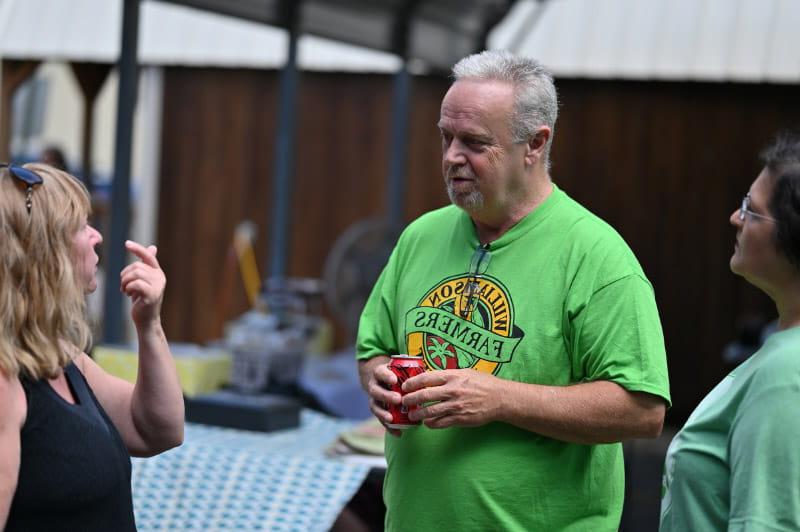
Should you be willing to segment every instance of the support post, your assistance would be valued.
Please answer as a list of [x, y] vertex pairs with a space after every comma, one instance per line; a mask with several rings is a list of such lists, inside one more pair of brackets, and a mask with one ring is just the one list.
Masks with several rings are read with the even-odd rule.
[[82, 157], [81, 164], [83, 181], [89, 191], [93, 192], [93, 168], [92, 164], [94, 131], [94, 108], [97, 97], [111, 70], [111, 65], [80, 62], [82, 63], [70, 63], [71, 69], [82, 93], [84, 104], [82, 141]]
[[103, 331], [103, 341], [109, 343], [123, 343], [122, 302], [122, 295], [115, 285], [120, 272], [124, 266], [126, 254], [124, 243], [128, 237], [131, 211], [130, 206], [130, 184], [133, 120], [137, 94], [138, 70], [137, 58], [140, 0], [124, 0], [121, 50], [118, 65], [119, 78], [114, 165], [114, 173], [111, 198], [111, 229], [107, 255]]
[[273, 199], [272, 217], [271, 221], [270, 274], [274, 278], [282, 278], [286, 276], [289, 247], [290, 219], [290, 206], [292, 199], [292, 183], [294, 163], [298, 74], [297, 63], [297, 43], [299, 35], [299, 25], [300, 1], [285, 0], [284, 4], [286, 24], [288, 31], [288, 56], [281, 73], [279, 102], [278, 107], [279, 111], [275, 151]]
[[35, 60], [16, 60], [2, 59], [2, 85], [0, 89], [0, 161], [9, 162], [10, 156], [11, 130], [13, 102], [13, 97], [17, 89], [34, 73], [40, 62]]

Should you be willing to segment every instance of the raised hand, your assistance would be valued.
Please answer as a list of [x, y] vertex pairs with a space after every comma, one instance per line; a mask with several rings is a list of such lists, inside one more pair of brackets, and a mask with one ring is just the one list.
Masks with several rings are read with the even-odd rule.
[[138, 261], [134, 262], [123, 269], [120, 275], [120, 290], [132, 299], [131, 316], [138, 329], [155, 323], [160, 323], [160, 311], [166, 284], [166, 277], [156, 258], [157, 252], [156, 246], [145, 247], [138, 243], [129, 240], [124, 243], [127, 250], [138, 257]]

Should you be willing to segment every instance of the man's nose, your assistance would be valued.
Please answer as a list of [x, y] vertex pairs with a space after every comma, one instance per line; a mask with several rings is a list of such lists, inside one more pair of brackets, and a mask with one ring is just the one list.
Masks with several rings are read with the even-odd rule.
[[444, 161], [449, 165], [455, 166], [463, 164], [467, 161], [463, 151], [463, 147], [457, 139], [454, 139], [446, 148], [444, 154]]

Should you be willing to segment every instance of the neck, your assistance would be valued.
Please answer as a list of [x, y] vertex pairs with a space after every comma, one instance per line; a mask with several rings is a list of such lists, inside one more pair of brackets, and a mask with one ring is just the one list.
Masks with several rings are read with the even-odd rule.
[[795, 327], [800, 326], [800, 279], [794, 280], [787, 286], [783, 286], [769, 293], [775, 303], [779, 315], [778, 322], [778, 329], [783, 330]]
[[[778, 323], [778, 329], [782, 330], [800, 326], [800, 302], [794, 300], [792, 301], [785, 301], [781, 303], [776, 302], [776, 304], [779, 316]], [[799, 293], [796, 297], [800, 297]]]
[[542, 179], [537, 179], [533, 184], [530, 191], [519, 201], [509, 207], [502, 208], [495, 212], [489, 212], [469, 213], [475, 226], [478, 237], [481, 244], [492, 242], [499, 238], [545, 201], [553, 191], [553, 185], [548, 174]]

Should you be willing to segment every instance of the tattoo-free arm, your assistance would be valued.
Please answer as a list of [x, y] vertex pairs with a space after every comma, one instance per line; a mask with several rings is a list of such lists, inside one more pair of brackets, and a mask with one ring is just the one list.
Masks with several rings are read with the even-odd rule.
[[420, 409], [410, 414], [411, 419], [422, 419], [430, 428], [443, 428], [451, 426], [479, 426], [494, 421], [504, 422], [554, 439], [583, 444], [594, 444], [620, 441], [633, 438], [656, 437], [660, 434], [666, 407], [663, 399], [651, 394], [628, 391], [613, 382], [599, 381], [576, 384], [571, 386], [546, 386], [510, 381], [468, 369], [429, 372], [415, 377], [404, 383], [405, 396], [403, 402], [407, 405], [421, 405]]

